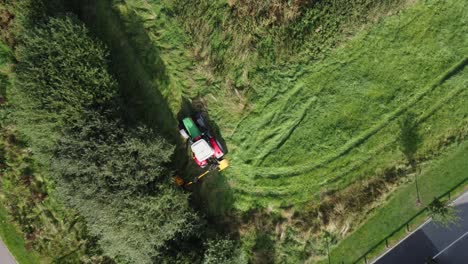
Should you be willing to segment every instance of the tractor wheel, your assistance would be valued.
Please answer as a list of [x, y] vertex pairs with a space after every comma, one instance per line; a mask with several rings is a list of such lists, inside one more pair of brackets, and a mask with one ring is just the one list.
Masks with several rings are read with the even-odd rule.
[[202, 114], [200, 113], [198, 113], [195, 117], [196, 122], [200, 128], [204, 129], [202, 130], [207, 130], [207, 127], [206, 122]]
[[223, 146], [219, 141], [220, 140], [216, 139], [216, 142], [218, 146], [223, 153], [223, 154], [227, 154], [225, 152], [225, 150]]

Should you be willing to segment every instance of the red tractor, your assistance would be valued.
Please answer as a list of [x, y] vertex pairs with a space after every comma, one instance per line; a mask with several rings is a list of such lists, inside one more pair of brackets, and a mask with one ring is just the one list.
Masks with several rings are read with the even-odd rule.
[[184, 139], [188, 140], [192, 153], [193, 158], [196, 164], [202, 168], [204, 168], [209, 165], [213, 165], [221, 170], [227, 167], [227, 161], [223, 161], [224, 151], [222, 146], [218, 140], [211, 134], [201, 113], [198, 113], [192, 117], [187, 117], [182, 120], [179, 125], [179, 131]]

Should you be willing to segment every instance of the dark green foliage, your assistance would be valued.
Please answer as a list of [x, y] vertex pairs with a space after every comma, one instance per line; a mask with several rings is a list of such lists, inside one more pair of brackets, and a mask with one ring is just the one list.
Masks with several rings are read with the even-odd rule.
[[217, 238], [208, 240], [205, 244], [206, 248], [203, 261], [203, 264], [215, 264], [222, 263], [226, 264], [230, 263], [234, 264], [235, 263], [244, 263], [243, 259], [237, 244], [233, 240], [227, 239]]
[[155, 182], [164, 182], [169, 179], [170, 173], [164, 165], [170, 161], [173, 148], [151, 130], [144, 127], [130, 130], [117, 118], [109, 118], [97, 112], [88, 111], [78, 118], [68, 123], [64, 133], [64, 137], [58, 142], [55, 154], [57, 160], [54, 164], [57, 171], [60, 171], [60, 175], [68, 181], [77, 184], [76, 188], [83, 184], [89, 184], [91, 189], [87, 190], [88, 195], [93, 197], [104, 189], [110, 191], [120, 191], [128, 193], [133, 193], [137, 191], [143, 191]]
[[107, 53], [102, 44], [89, 37], [88, 32], [84, 25], [69, 17], [63, 19], [51, 18], [45, 25], [34, 28], [21, 37], [22, 45], [17, 49], [18, 66], [17, 70], [20, 87], [33, 97], [40, 101], [42, 108], [52, 111], [79, 111], [87, 107], [95, 107], [107, 104], [110, 99], [114, 97], [117, 91], [115, 82], [107, 70]]
[[82, 118], [70, 123], [65, 132], [64, 137], [57, 145], [53, 167], [58, 173], [59, 190], [87, 221], [92, 234], [100, 237], [100, 244], [106, 254], [123, 262], [136, 263], [151, 263], [151, 258], [164, 258], [164, 253], [171, 247], [167, 243], [186, 239], [193, 235], [199, 224], [198, 216], [189, 207], [186, 195], [174, 189], [169, 182], [171, 173], [163, 166], [169, 161], [172, 154], [172, 147], [150, 130], [143, 127], [133, 130], [128, 129], [116, 118], [112, 119], [95, 112], [86, 112]]
[[417, 118], [415, 114], [409, 111], [403, 118], [400, 123], [400, 137], [399, 137], [401, 149], [408, 161], [413, 166], [414, 161], [416, 153], [417, 153], [418, 147], [421, 143], [421, 138], [418, 131], [418, 123]]
[[435, 222], [443, 226], [448, 226], [455, 223], [459, 220], [459, 218], [456, 214], [455, 210], [446, 203], [437, 198], [434, 198], [433, 200], [427, 207], [432, 218]]
[[195, 230], [198, 226], [198, 216], [188, 208], [187, 196], [166, 185], [161, 185], [153, 195], [136, 195], [132, 196], [115, 193], [102, 192], [100, 202], [96, 199], [88, 199], [80, 193], [86, 192], [86, 184], [76, 190], [66, 189], [70, 198], [70, 203], [76, 207], [89, 223], [90, 232], [99, 238], [99, 243], [105, 253], [113, 258], [118, 262], [127, 263], [152, 263], [152, 259], [164, 259], [166, 251], [177, 251], [177, 243], [193, 235]]
[[[7, 73], [8, 71], [7, 67], [11, 57], [10, 50], [1, 43], [0, 44], [0, 105], [4, 102], [2, 102], [6, 96], [6, 89], [7, 87], [10, 83]], [[1, 119], [0, 120], [0, 124], [1, 124], [3, 120]], [[0, 116], [1, 117], [1, 113]]]
[[83, 243], [87, 236], [85, 222], [72, 211], [66, 210], [63, 204], [50, 198], [51, 193], [44, 182], [42, 176], [44, 172], [43, 168], [36, 163], [32, 152], [28, 151], [27, 144], [17, 135], [17, 131], [7, 127], [0, 129], [0, 173], [2, 177], [0, 178], [1, 198], [0, 215], [4, 214], [4, 209], [8, 211], [9, 218], [21, 231], [29, 251], [22, 247], [26, 245], [7, 242], [9, 246], [19, 263], [39, 263], [39, 256], [44, 263], [49, 263], [54, 259], [66, 256], [67, 263], [77, 263], [82, 255], [84, 260], [99, 255], [96, 251], [84, 257], [84, 251], [94, 251], [94, 246], [88, 243], [84, 247]]

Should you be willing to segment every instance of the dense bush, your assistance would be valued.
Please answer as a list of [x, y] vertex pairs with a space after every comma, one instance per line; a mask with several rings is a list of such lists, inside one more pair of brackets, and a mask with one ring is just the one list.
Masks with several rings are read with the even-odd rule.
[[119, 262], [128, 263], [151, 263], [155, 260], [165, 258], [165, 254], [177, 251], [178, 244], [193, 237], [201, 223], [196, 213], [189, 207], [187, 195], [175, 189], [170, 182], [172, 172], [165, 166], [170, 162], [173, 148], [153, 130], [143, 126], [129, 127], [120, 116], [117, 84], [107, 69], [107, 53], [103, 45], [92, 39], [84, 25], [74, 18], [52, 18], [46, 23], [29, 31], [22, 39], [22, 44], [18, 49], [19, 64], [17, 68], [18, 82], [21, 92], [36, 104], [35, 108], [57, 116], [61, 136], [49, 151], [51, 170], [55, 176], [57, 192], [85, 218], [91, 234], [99, 238], [99, 244], [105, 253]]
[[64, 132], [64, 137], [59, 140], [54, 154], [57, 158], [54, 163], [56, 170], [60, 171], [60, 175], [72, 184], [76, 183], [75, 188], [80, 188], [85, 184], [90, 186], [86, 192], [91, 198], [105, 190], [114, 192], [118, 191], [132, 194], [139, 191], [149, 191], [151, 184], [164, 182], [168, 180], [170, 173], [164, 165], [169, 162], [173, 148], [151, 130], [144, 127], [129, 129], [117, 118], [110, 118], [98, 112], [90, 111], [84, 113], [78, 118], [67, 123]]
[[237, 246], [235, 241], [227, 239], [218, 238], [214, 239], [207, 240], [205, 245], [206, 249], [203, 260], [203, 264], [213, 264], [222, 263], [227, 264], [244, 263], [248, 262], [242, 257], [244, 257]]
[[199, 221], [197, 215], [189, 208], [186, 195], [174, 189], [169, 182], [170, 171], [164, 166], [170, 159], [173, 149], [152, 131], [143, 127], [133, 130], [128, 129], [117, 119], [110, 120], [102, 114], [95, 112], [86, 112], [82, 118], [69, 123], [62, 138], [57, 145], [54, 157], [53, 167], [61, 183], [59, 190], [68, 200], [88, 221], [91, 232], [100, 238], [102, 248], [109, 255], [124, 262], [139, 263], [150, 263], [152, 257], [161, 257], [162, 252], [167, 250], [168, 245], [166, 243], [188, 238], [196, 229]]

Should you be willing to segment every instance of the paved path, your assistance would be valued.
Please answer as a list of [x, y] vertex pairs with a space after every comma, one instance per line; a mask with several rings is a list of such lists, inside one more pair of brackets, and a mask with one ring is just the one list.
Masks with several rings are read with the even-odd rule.
[[3, 241], [0, 240], [0, 263], [3, 264], [17, 264], [17, 263], [4, 244]]
[[430, 221], [428, 221], [404, 240], [388, 251], [373, 263], [377, 264], [422, 264], [426, 263], [427, 259], [431, 257], [439, 264], [459, 264], [468, 263], [468, 192], [466, 192], [455, 201], [454, 205], [460, 220], [454, 225], [444, 228]]

